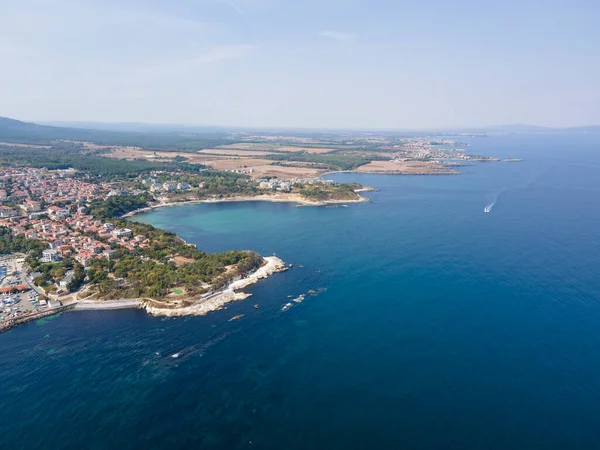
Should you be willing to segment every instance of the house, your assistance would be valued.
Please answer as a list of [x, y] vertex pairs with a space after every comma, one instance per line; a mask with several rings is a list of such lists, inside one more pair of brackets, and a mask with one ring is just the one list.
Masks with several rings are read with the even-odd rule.
[[50, 215], [59, 219], [65, 218], [69, 216], [70, 212], [68, 208], [61, 207], [57, 206], [50, 206], [47, 211]]
[[65, 275], [65, 276], [59, 283], [60, 287], [64, 289], [66, 289], [69, 284], [73, 279], [74, 272], [72, 271], [68, 271]]
[[70, 246], [68, 245], [63, 245], [59, 247], [58, 247], [57, 251], [63, 256], [67, 256], [73, 253]]
[[61, 242], [63, 241], [57, 240], [55, 241], [49, 242], [49, 245], [51, 249], [56, 249], [65, 243]]
[[260, 181], [259, 188], [262, 189], [273, 189], [274, 187], [273, 183], [266, 181], [262, 181], [261, 183]]
[[6, 218], [13, 217], [18, 215], [17, 211], [9, 207], [4, 206], [0, 206], [0, 218]]
[[49, 250], [44, 250], [42, 253], [42, 257], [41, 261], [45, 263], [55, 262], [59, 261], [59, 257], [57, 251], [52, 249], [47, 249]]
[[128, 237], [132, 236], [133, 233], [131, 229], [125, 228], [120, 228], [122, 229], [117, 229], [112, 231], [112, 236], [116, 238]]
[[61, 306], [61, 304], [60, 302], [55, 300], [49, 299], [47, 303], [48, 308], [56, 308]]
[[85, 248], [95, 254], [101, 254], [103, 250], [103, 248], [101, 245], [97, 244], [92, 244], [94, 245], [84, 245], [84, 249]]
[[177, 189], [177, 185], [175, 183], [171, 182], [164, 182], [162, 186], [165, 191], [168, 192], [172, 192], [176, 190]]
[[107, 249], [102, 253], [102, 257], [103, 256], [110, 260], [115, 258], [117, 252], [115, 251], [117, 250]]
[[25, 212], [37, 212], [42, 210], [41, 205], [39, 202], [30, 200], [29, 199], [25, 201], [25, 202], [21, 207], [23, 208]]
[[89, 255], [85, 254], [79, 254], [75, 259], [81, 263], [84, 267], [89, 267], [93, 259], [94, 258]]

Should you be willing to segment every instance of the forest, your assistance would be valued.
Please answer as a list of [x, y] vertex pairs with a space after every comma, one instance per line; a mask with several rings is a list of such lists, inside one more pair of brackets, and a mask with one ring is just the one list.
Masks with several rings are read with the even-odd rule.
[[76, 128], [48, 126], [25, 122], [3, 117], [0, 117], [0, 142], [42, 145], [53, 145], [58, 141], [68, 141], [91, 142], [98, 145], [113, 146], [137, 146], [149, 150], [169, 150], [183, 152], [192, 152], [200, 148], [210, 148], [225, 144], [232, 143], [225, 132], [173, 132], [136, 132], [97, 130]]
[[51, 170], [67, 169], [72, 168], [83, 173], [88, 176], [99, 177], [104, 181], [117, 181], [124, 178], [134, 178], [140, 174], [156, 171], [182, 171], [192, 173], [199, 173], [205, 168], [197, 164], [190, 164], [183, 161], [167, 162], [140, 160], [122, 160], [105, 157], [95, 154], [84, 153], [80, 147], [67, 143], [61, 143], [50, 149], [0, 146], [0, 165], [26, 165], [37, 168], [45, 167]]
[[90, 204], [90, 212], [93, 217], [100, 220], [113, 219], [111, 218], [119, 217], [129, 212], [148, 206], [148, 202], [153, 199], [150, 194], [142, 194], [138, 195], [111, 196], [106, 199], [95, 199]]
[[363, 187], [357, 183], [344, 183], [342, 184], [335, 184], [331, 185], [321, 184], [305, 185], [300, 188], [299, 192], [306, 198], [317, 200], [354, 200], [358, 198], [357, 194], [353, 190]]
[[[179, 265], [170, 257], [165, 262], [129, 254], [114, 260], [100, 259], [94, 260], [88, 271], [88, 276], [91, 283], [95, 284], [98, 292], [103, 298], [133, 298], [148, 297], [156, 299], [163, 298], [173, 292], [174, 288], [184, 289], [187, 295], [201, 294], [208, 290], [219, 289], [226, 285], [230, 279], [254, 271], [263, 264], [263, 258], [255, 252], [232, 251], [221, 253], [210, 254], [200, 252], [196, 253], [193, 261]], [[227, 270], [230, 265], [231, 269]]]
[[0, 227], [0, 254], [22, 253], [35, 255], [37, 257], [41, 257], [42, 252], [47, 246], [38, 240], [34, 239], [29, 239], [22, 235], [13, 235], [8, 227]]

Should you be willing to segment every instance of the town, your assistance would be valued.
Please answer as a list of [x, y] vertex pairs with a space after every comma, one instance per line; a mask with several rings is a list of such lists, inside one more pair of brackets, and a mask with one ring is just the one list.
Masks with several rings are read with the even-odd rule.
[[[106, 265], [99, 260], [109, 263], [122, 254], [142, 254], [156, 243], [148, 233], [133, 231], [134, 223], [116, 220], [120, 214], [140, 206], [167, 204], [172, 201], [196, 200], [200, 198], [215, 200], [224, 195], [236, 195], [235, 189], [256, 195], [275, 193], [288, 194], [295, 188], [310, 195], [314, 187], [333, 188], [334, 182], [315, 178], [279, 179], [274, 178], [252, 179], [243, 174], [233, 173], [229, 175], [236, 183], [234, 189], [216, 195], [209, 175], [190, 177], [187, 173], [155, 171], [131, 179], [108, 182], [71, 169], [59, 170], [25, 167], [1, 167], [0, 172], [0, 230], [5, 229], [11, 236], [18, 236], [41, 245], [38, 259], [32, 260], [29, 254], [3, 249], [4, 256], [0, 264], [0, 320], [12, 319], [68, 304], [79, 298], [72, 293], [87, 293], [91, 286], [86, 278], [88, 270], [93, 264]], [[121, 210], [115, 215], [98, 215], [94, 209], [97, 205], [126, 203], [131, 208]], [[229, 174], [217, 173], [221, 177]]]

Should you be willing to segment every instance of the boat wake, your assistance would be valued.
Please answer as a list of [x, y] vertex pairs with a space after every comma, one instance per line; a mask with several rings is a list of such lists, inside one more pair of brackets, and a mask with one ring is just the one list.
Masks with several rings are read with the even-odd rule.
[[492, 201], [484, 209], [484, 213], [490, 213], [495, 205], [506, 192], [513, 191], [528, 189], [532, 186], [536, 185], [543, 176], [548, 173], [550, 169], [546, 169], [541, 171], [536, 171], [529, 176], [528, 179], [513, 186], [500, 189], [496, 194], [487, 198], [488, 201]]

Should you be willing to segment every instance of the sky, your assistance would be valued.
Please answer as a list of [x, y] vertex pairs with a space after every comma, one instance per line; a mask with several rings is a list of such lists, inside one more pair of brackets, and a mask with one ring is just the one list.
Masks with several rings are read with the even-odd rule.
[[418, 129], [517, 124], [568, 126], [600, 124], [600, 0], [453, 0], [169, 0], [0, 0], [0, 115], [28, 121], [85, 121], [264, 127]]

